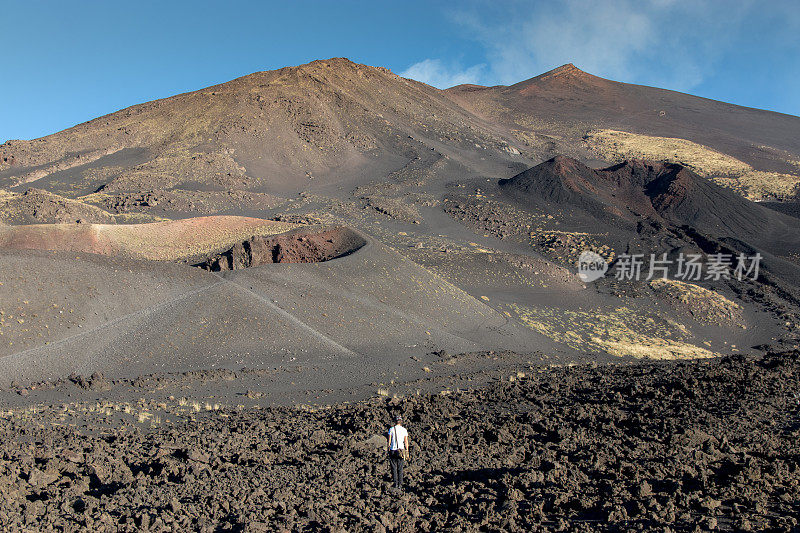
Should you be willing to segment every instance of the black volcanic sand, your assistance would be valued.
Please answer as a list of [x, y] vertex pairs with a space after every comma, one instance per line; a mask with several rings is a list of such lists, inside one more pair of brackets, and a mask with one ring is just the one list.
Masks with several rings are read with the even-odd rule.
[[498, 181], [500, 189], [524, 205], [533, 204], [546, 209], [573, 209], [582, 214], [595, 225], [606, 224], [619, 228], [635, 228], [645, 220], [651, 225], [689, 227], [699, 233], [711, 236], [725, 236], [748, 242], [774, 254], [796, 252], [800, 243], [797, 236], [800, 226], [796, 218], [777, 213], [701, 177], [682, 165], [640, 160], [628, 161], [598, 170], [590, 168], [575, 159], [559, 155], [511, 178]]
[[[738, 304], [751, 305], [776, 317], [783, 332], [766, 343], [791, 349], [796, 347], [800, 275], [797, 260], [799, 226], [797, 220], [736, 196], [681, 166], [634, 160], [597, 171], [567, 156], [558, 156], [508, 179], [500, 180], [497, 184], [474, 180], [450, 189], [445, 198], [445, 210], [448, 215], [470, 227], [507, 242], [524, 243], [546, 258], [567, 268], [574, 268], [581, 250], [596, 250], [610, 262], [609, 272], [613, 274], [617, 266], [616, 259], [621, 253], [642, 254], [646, 259], [666, 253], [672, 264], [671, 275], [676, 276], [675, 266], [681, 254], [725, 254], [733, 260], [740, 254], [751, 257], [758, 253], [762, 256], [758, 280], [701, 281], [697, 284], [734, 299]], [[647, 307], [646, 294], [641, 283], [618, 283], [608, 274], [606, 278], [590, 286], [599, 293], [623, 297], [635, 295], [630, 304], [640, 313]], [[772, 329], [766, 322], [757, 320], [747, 326], [750, 331], [765, 332]], [[695, 330], [704, 341], [719, 342], [719, 332]], [[752, 347], [761, 344], [751, 336], [735, 343]], [[534, 307], [546, 305], [541, 297], [528, 299], [527, 305]], [[585, 292], [572, 292], [582, 298], [584, 307], [593, 305]], [[563, 291], [558, 307], [565, 308], [571, 294]], [[521, 303], [525, 297], [518, 295], [506, 299]], [[601, 307], [607, 309], [615, 304], [606, 300]]]
[[[438, 90], [373, 67], [335, 59], [247, 76], [222, 85], [136, 106], [36, 141], [10, 141], [0, 146], [0, 195], [9, 199], [0, 217], [13, 223], [89, 220], [141, 221], [209, 214], [234, 214], [352, 228], [368, 235], [370, 243], [352, 254], [336, 258], [345, 246], [307, 246], [279, 237], [247, 240], [211, 261], [225, 273], [198, 272], [189, 267], [69, 254], [0, 252], [0, 386], [103, 372], [111, 379], [133, 378], [142, 374], [249, 368], [284, 369], [298, 365], [344, 376], [345, 382], [365, 386], [409, 357], [440, 350], [540, 352], [578, 360], [598, 349], [589, 339], [600, 336], [635, 346], [655, 346], [665, 338], [722, 355], [769, 345], [774, 349], [796, 347], [799, 316], [798, 220], [749, 203], [681, 169], [650, 177], [624, 165], [601, 180], [598, 172], [575, 162], [564, 173], [535, 164], [563, 152], [598, 167], [597, 154], [588, 153], [582, 137], [596, 127], [687, 138], [742, 158], [758, 169], [788, 172], [797, 158], [800, 119], [592, 77], [568, 66], [512, 87]], [[617, 253], [771, 252], [764, 269], [768, 286], [704, 283], [744, 308], [743, 323], [703, 323], [644, 289], [583, 284], [574, 274], [579, 252], [596, 245]], [[660, 331], [589, 332], [602, 316], [624, 308], [657, 325]], [[281, 259], [334, 259], [316, 264], [289, 264]], [[514, 195], [497, 181], [506, 179], [520, 186]]]
[[0, 254], [0, 323], [0, 386], [6, 387], [16, 380], [23, 386], [43, 380], [57, 380], [75, 373], [86, 375], [102, 372], [111, 379], [133, 378], [158, 372], [169, 373], [215, 369], [239, 370], [243, 367], [278, 370], [302, 367], [316, 369], [304, 382], [315, 388], [365, 385], [381, 379], [383, 373], [397, 370], [408, 380], [408, 367], [422, 373], [423, 362], [410, 360], [441, 349], [454, 353], [495, 350], [540, 351], [556, 355], [565, 352], [556, 343], [526, 327], [371, 238], [368, 242], [355, 253], [320, 263], [281, 263], [214, 274], [188, 265], [133, 261], [91, 255], [19, 251]]
[[[729, 531], [796, 531], [800, 512], [800, 412], [797, 401], [800, 353], [771, 354], [757, 361], [738, 356], [706, 362], [541, 368], [526, 375], [508, 376], [481, 388], [313, 408], [221, 409], [195, 414], [149, 427], [116, 421], [97, 412], [95, 419], [71, 415], [74, 406], [55, 405], [15, 411], [0, 418], [0, 526], [7, 530], [90, 529], [97, 531], [283, 531], [490, 531], [690, 531], [719, 529]], [[390, 492], [381, 433], [394, 413], [402, 413], [411, 434], [413, 452], [404, 494]]]

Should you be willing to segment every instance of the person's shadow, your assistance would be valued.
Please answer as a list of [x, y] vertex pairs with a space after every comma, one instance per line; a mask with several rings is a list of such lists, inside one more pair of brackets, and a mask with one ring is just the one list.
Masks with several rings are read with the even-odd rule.
[[476, 484], [483, 487], [474, 497], [473, 503], [496, 500], [498, 495], [504, 498], [508, 489], [503, 478], [509, 476], [517, 476], [526, 469], [519, 467], [502, 467], [500, 468], [487, 468], [463, 469], [451, 472], [440, 470], [434, 470], [423, 475], [421, 480], [413, 484], [406, 483], [406, 489], [422, 500], [432, 495], [437, 502], [431, 508], [441, 511], [446, 510], [450, 512], [457, 510], [463, 511], [459, 498], [461, 493], [448, 490], [450, 487]]

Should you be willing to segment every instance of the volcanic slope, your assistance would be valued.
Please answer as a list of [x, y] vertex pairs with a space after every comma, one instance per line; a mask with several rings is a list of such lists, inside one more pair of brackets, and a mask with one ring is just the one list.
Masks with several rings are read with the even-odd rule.
[[[178, 191], [187, 196], [196, 191], [258, 191], [277, 194], [296, 194], [310, 185], [344, 184], [367, 175], [390, 173], [432, 148], [459, 159], [466, 158], [485, 168], [492, 168], [491, 159], [498, 159], [500, 167], [513, 160], [506, 140], [493, 132], [491, 127], [447, 98], [443, 92], [421, 83], [399, 77], [385, 69], [356, 64], [344, 59], [333, 59], [272, 71], [255, 73], [223, 84], [128, 108], [43, 138], [30, 141], [8, 141], [0, 147], [0, 186], [17, 191], [33, 186], [74, 198], [91, 194], [88, 200], [108, 203], [108, 196], [121, 200], [126, 193], [156, 190]], [[475, 156], [476, 144], [491, 150]]]
[[140, 224], [43, 224], [0, 226], [0, 249], [20, 249], [80, 252], [140, 259], [177, 261], [203, 255], [232, 246], [240, 241], [252, 236], [267, 236], [284, 233], [299, 226], [295, 224], [247, 217], [227, 216], [213, 216]]
[[696, 248], [705, 253], [764, 253], [766, 269], [776, 272], [787, 290], [796, 294], [800, 273], [795, 259], [800, 251], [800, 221], [750, 201], [697, 175], [689, 169], [676, 164], [633, 160], [597, 170], [567, 156], [557, 156], [509, 179], [499, 180], [499, 187], [504, 196], [535, 212], [562, 212], [562, 227], [576, 231], [605, 232], [609, 244], [616, 249], [674, 253], [685, 251], [687, 246]]
[[201, 369], [280, 368], [302, 366], [328, 369], [328, 376], [340, 375], [340, 386], [374, 379], [389, 367], [420, 366], [408, 357], [444, 349], [451, 353], [499, 349], [559, 351], [557, 346], [542, 336], [531, 333], [493, 309], [365, 235], [366, 244], [355, 253], [322, 263], [273, 264], [217, 274], [184, 265], [150, 261], [139, 261], [89, 254], [6, 250], [0, 257], [0, 319], [0, 373], [3, 387], [11, 381], [29, 382], [100, 371], [111, 377], [130, 377], [157, 372], [182, 372]]
[[500, 188], [510, 195], [524, 202], [533, 202], [546, 209], [548, 204], [580, 211], [591, 223], [600, 220], [634, 228], [643, 218], [656, 219], [666, 224], [687, 225], [710, 235], [735, 237], [768, 247], [772, 251], [800, 247], [800, 223], [797, 219], [778, 213], [747, 200], [727, 189], [721, 187], [678, 164], [632, 160], [601, 169], [593, 169], [572, 158], [559, 155], [511, 178], [499, 181]]
[[[597, 158], [583, 143], [582, 132], [557, 137], [542, 125], [543, 144], [525, 147], [519, 128], [452, 98], [452, 94], [395, 75], [386, 70], [334, 59], [246, 76], [218, 86], [135, 106], [41, 139], [8, 142], [0, 147], [0, 186], [8, 213], [0, 215], [5, 222], [97, 222], [124, 245], [127, 228], [115, 229], [110, 222], [139, 222], [190, 219], [200, 214], [258, 217], [282, 223], [353, 228], [373, 243], [353, 254], [316, 264], [274, 264], [238, 269], [254, 263], [245, 251], [253, 242], [272, 251], [288, 238], [237, 234], [238, 242], [191, 261], [213, 269], [234, 266], [233, 272], [178, 274], [200, 279], [177, 301], [147, 289], [121, 296], [111, 281], [81, 296], [99, 302], [119, 297], [132, 299], [131, 313], [96, 313], [89, 302], [85, 311], [94, 321], [24, 331], [44, 315], [19, 315], [20, 308], [40, 298], [37, 279], [48, 280], [54, 264], [36, 259], [8, 271], [27, 281], [8, 299], [2, 345], [9, 350], [3, 364], [22, 372], [47, 374], [105, 368], [109, 373], [260, 364], [271, 357], [297, 361], [353, 352], [385, 368], [421, 351], [495, 349], [523, 345], [524, 352], [565, 350], [573, 357], [704, 357], [774, 341], [776, 322], [794, 324], [772, 308], [769, 321], [759, 314], [759, 304], [741, 299], [732, 287], [706, 287], [744, 309], [720, 324], [700, 323], [691, 313], [666, 309], [651, 291], [624, 293], [582, 283], [574, 274], [574, 257], [551, 255], [550, 243], [564, 243], [571, 254], [596, 237], [576, 235], [564, 204], [552, 201], [545, 213], [510, 199], [496, 184], [560, 152], [583, 152], [585, 162]], [[68, 286], [94, 287], [96, 264], [123, 258], [89, 258], [77, 251], [103, 251], [94, 248], [61, 246], [76, 253], [6, 252], [2, 260], [60, 257], [60, 268], [73, 274], [56, 293], [69, 302]], [[641, 239], [638, 225], [605, 246], [620, 254], [633, 239], [655, 250], [671, 238], [659, 230], [654, 244]], [[76, 238], [81, 246], [94, 243], [88, 224], [53, 227]], [[141, 263], [147, 266], [116, 268], [124, 278], [126, 270], [174, 268], [160, 263]], [[4, 228], [4, 235], [31, 235], [42, 228]], [[602, 225], [586, 213], [587, 234]], [[176, 256], [128, 254], [133, 258], [168, 259]], [[330, 258], [339, 254], [308, 254], [297, 248], [298, 256]], [[145, 242], [139, 253], [170, 242]], [[450, 301], [440, 314], [429, 312]], [[414, 296], [407, 303], [398, 291]]]
[[[593, 249], [604, 257], [612, 270], [620, 266], [619, 253], [640, 254], [644, 259], [643, 276], [647, 275], [650, 256], [669, 256], [671, 276], [679, 275], [677, 264], [688, 254], [699, 254], [707, 266], [717, 256], [730, 262], [730, 270], [723, 277], [713, 278], [706, 273], [693, 279], [708, 290], [737, 293], [782, 317], [789, 335], [785, 340], [791, 345], [797, 342], [794, 327], [800, 295], [800, 270], [797, 259], [800, 248], [800, 224], [797, 219], [749, 201], [677, 164], [641, 161], [631, 161], [596, 170], [566, 156], [557, 156], [515, 176], [498, 182], [497, 205], [511, 205], [521, 209], [536, 221], [555, 215], [550, 231], [539, 228], [530, 234], [532, 246], [556, 261], [573, 262], [582, 250]], [[594, 285], [601, 292], [642, 294], [641, 287], [606, 279]], [[745, 256], [744, 268], [760, 253], [758, 279], [739, 279], [734, 270], [741, 254]], [[686, 294], [678, 299], [688, 303], [697, 291], [697, 285], [679, 287]], [[472, 213], [472, 222], [486, 229], [479, 221], [487, 217]], [[661, 286], [650, 283], [658, 300]]]
[[571, 63], [514, 85], [489, 87], [470, 85], [456, 86], [446, 91], [452, 99], [486, 119], [503, 125], [520, 140], [527, 143], [526, 151], [545, 159], [559, 152], [588, 161], [618, 161], [633, 157], [657, 159], [690, 165], [705, 175], [736, 178], [745, 182], [753, 198], [791, 195], [796, 192], [800, 174], [796, 163], [800, 158], [800, 117], [739, 106], [668, 90], [607, 80], [584, 72]]

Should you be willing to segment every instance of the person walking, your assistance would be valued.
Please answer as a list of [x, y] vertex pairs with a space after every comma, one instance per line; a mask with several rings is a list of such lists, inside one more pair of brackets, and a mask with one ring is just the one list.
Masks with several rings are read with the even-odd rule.
[[409, 446], [408, 431], [402, 425], [402, 417], [398, 414], [395, 419], [395, 425], [388, 430], [388, 451], [394, 487], [395, 490], [402, 490], [404, 468], [404, 464], [408, 457]]

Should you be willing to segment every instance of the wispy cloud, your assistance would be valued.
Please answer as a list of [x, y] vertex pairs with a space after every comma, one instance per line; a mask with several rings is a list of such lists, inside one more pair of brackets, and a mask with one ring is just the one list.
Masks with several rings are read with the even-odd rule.
[[401, 76], [413, 79], [433, 86], [442, 89], [452, 87], [456, 85], [472, 83], [479, 83], [483, 77], [485, 68], [485, 64], [479, 64], [463, 69], [456, 65], [446, 65], [441, 59], [426, 59], [412, 65], [404, 71], [400, 73]]
[[[725, 101], [800, 115], [800, 11], [795, 0], [702, 0], [505, 0], [500, 4], [492, 0], [463, 0], [444, 9], [456, 38], [440, 54], [413, 58], [418, 62], [401, 74], [442, 88], [464, 83], [487, 85], [512, 84], [532, 77], [566, 63], [573, 63], [589, 73], [616, 80], [688, 92]], [[457, 40], [466, 45], [458, 49], [460, 64], [447, 54]]]
[[572, 62], [588, 72], [616, 79], [666, 85], [680, 89], [690, 89], [701, 82], [705, 73], [712, 68], [715, 59], [743, 23], [752, 2], [689, 2], [678, 0], [571, 0], [561, 3], [515, 2], [513, 19], [485, 22], [473, 11], [453, 13], [453, 18], [476, 34], [485, 45], [490, 67], [490, 75], [502, 83], [512, 83], [561, 64]]
[[596, 2], [577, 0], [565, 3], [536, 4], [526, 14], [498, 26], [488, 24], [473, 16], [463, 15], [462, 22], [470, 27], [486, 45], [492, 72], [502, 83], [513, 83], [551, 67], [573, 61], [586, 71], [624, 78], [630, 75], [631, 60], [654, 45], [658, 37], [652, 15], [632, 8], [627, 1]]
[[565, 63], [573, 63], [587, 72], [618, 80], [662, 86], [686, 91], [703, 82], [712, 72], [719, 57], [734, 48], [736, 39], [747, 31], [748, 20], [764, 7], [752, 0], [711, 0], [704, 2], [681, 0], [569, 0], [562, 2], [508, 1], [500, 11], [482, 0], [477, 0], [449, 14], [469, 37], [483, 44], [485, 58], [482, 63], [460, 69], [449, 67], [438, 58], [429, 58], [410, 67], [402, 74], [441, 87], [462, 83], [509, 84], [523, 80]]

